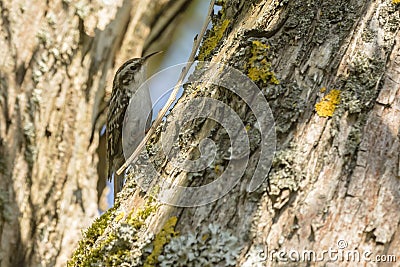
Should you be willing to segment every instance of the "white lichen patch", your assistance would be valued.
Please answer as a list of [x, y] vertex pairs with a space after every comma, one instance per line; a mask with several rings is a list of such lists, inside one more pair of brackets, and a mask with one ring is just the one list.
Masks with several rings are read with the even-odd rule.
[[164, 251], [159, 257], [160, 266], [218, 266], [234, 266], [242, 248], [239, 239], [230, 232], [217, 225], [211, 224], [197, 234], [191, 233], [172, 238], [169, 244], [165, 246]]

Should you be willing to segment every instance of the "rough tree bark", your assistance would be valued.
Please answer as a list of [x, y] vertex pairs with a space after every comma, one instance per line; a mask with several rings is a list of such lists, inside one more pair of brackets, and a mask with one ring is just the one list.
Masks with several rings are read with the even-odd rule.
[[[1, 24], [0, 35], [0, 215], [0, 266], [64, 266], [81, 236], [81, 230], [88, 226], [98, 213], [98, 196], [96, 185], [100, 174], [102, 185], [100, 189], [104, 189], [105, 179], [103, 171], [97, 173], [99, 137], [97, 133], [104, 122], [102, 116], [95, 126], [96, 117], [109, 98], [113, 74], [121, 62], [168, 43], [179, 14], [190, 1], [147, 0], [135, 1], [60, 1], [0, 1]], [[93, 128], [95, 133], [94, 138], [90, 140]]]
[[[139, 193], [133, 180], [144, 175], [137, 164], [115, 206], [88, 229], [69, 265], [102, 264], [122, 264], [152, 266], [217, 266], [329, 265], [329, 258], [326, 254], [322, 262], [283, 262], [266, 253], [273, 251], [312, 250], [321, 258], [322, 250], [372, 252], [371, 259], [377, 255], [400, 255], [400, 177], [399, 145], [400, 111], [399, 6], [396, 0], [364, 1], [268, 1], [227, 0], [217, 2], [223, 9], [213, 18], [213, 27], [204, 38], [198, 59], [220, 62], [233, 66], [249, 76], [261, 89], [271, 108], [275, 119], [277, 150], [265, 184], [251, 194], [245, 189], [256, 166], [260, 150], [257, 126], [247, 107], [240, 98], [221, 88], [214, 86], [197, 87], [188, 85], [179, 103], [184, 103], [199, 96], [217, 99], [232, 106], [243, 121], [250, 138], [250, 162], [240, 184], [218, 201], [196, 208], [178, 208], [160, 204], [151, 197]], [[161, 151], [160, 130], [146, 147], [162, 179], [179, 180], [189, 185], [203, 185], [215, 179], [228, 163], [223, 153], [217, 154], [213, 166], [189, 176], [166, 159]], [[218, 124], [202, 120], [197, 120], [180, 128], [182, 134], [178, 144], [183, 158], [198, 158], [198, 151], [190, 148], [205, 137], [214, 139], [219, 151], [229, 151], [226, 133]], [[338, 259], [330, 262], [334, 266], [360, 266], [359, 262]], [[164, 125], [173, 124], [181, 114], [173, 109]], [[261, 251], [271, 257], [263, 260]], [[370, 262], [371, 266], [378, 266], [379, 262]]]

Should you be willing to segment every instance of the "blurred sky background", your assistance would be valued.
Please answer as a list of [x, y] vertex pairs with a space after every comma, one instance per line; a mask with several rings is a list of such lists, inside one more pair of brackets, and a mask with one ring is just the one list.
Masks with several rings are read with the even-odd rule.
[[149, 84], [153, 105], [153, 119], [157, 116], [158, 112], [166, 102], [170, 94], [164, 94], [172, 88], [166, 88], [166, 85], [175, 84], [179, 77], [180, 71], [178, 72], [178, 68], [174, 68], [174, 71], [165, 71], [165, 69], [170, 68], [175, 65], [178, 64], [186, 63], [192, 50], [194, 37], [200, 33], [203, 24], [208, 10], [209, 4], [209, 0], [193, 0], [186, 11], [185, 11], [177, 29], [176, 29], [171, 37], [173, 41], [169, 48], [164, 52], [164, 56], [162, 61], [158, 68], [155, 70], [150, 67], [148, 71], [156, 73], [162, 71], [161, 75], [154, 77]]

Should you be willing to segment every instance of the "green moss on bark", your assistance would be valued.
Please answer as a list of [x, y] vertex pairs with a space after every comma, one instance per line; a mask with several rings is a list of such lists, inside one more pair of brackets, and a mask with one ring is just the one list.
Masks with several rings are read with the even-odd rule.
[[142, 266], [143, 262], [143, 253], [146, 247], [150, 244], [153, 239], [153, 234], [146, 234], [146, 220], [158, 209], [158, 205], [153, 198], [147, 198], [144, 207], [138, 210], [134, 210], [130, 214], [126, 215], [124, 211], [120, 210], [118, 203], [94, 222], [90, 228], [84, 233], [84, 237], [79, 243], [79, 247], [74, 253], [72, 259], [68, 262], [68, 266], [119, 266], [123, 265], [130, 266]]

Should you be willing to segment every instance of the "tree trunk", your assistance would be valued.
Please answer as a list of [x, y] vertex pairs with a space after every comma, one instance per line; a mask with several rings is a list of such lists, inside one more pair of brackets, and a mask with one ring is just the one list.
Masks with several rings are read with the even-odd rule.
[[[221, 63], [234, 67], [247, 75], [259, 88], [268, 102], [275, 120], [276, 150], [271, 169], [266, 164], [263, 175], [267, 180], [256, 190], [247, 190], [262, 154], [262, 140], [268, 136], [260, 130], [264, 125], [256, 121], [243, 99], [226, 88], [205, 83], [188, 85], [178, 103], [184, 105], [200, 97], [219, 100], [232, 108], [244, 124], [236, 130], [246, 129], [249, 139], [248, 163], [241, 181], [227, 194], [216, 201], [199, 207], [175, 207], [158, 203], [151, 195], [159, 197], [166, 180], [190, 186], [202, 186], [219, 179], [227, 169], [232, 152], [226, 130], [220, 124], [204, 119], [197, 119], [180, 127], [180, 140], [174, 140], [167, 135], [167, 144], [172, 146], [171, 141], [177, 141], [181, 159], [197, 159], [210, 150], [205, 146], [203, 150], [195, 149], [203, 138], [212, 139], [217, 147], [213, 163], [206, 168], [189, 174], [174, 164], [175, 158], [166, 158], [162, 150], [161, 128], [146, 147], [160, 178], [149, 177], [148, 166], [139, 160], [115, 206], [89, 228], [70, 262], [71, 267], [95, 263], [100, 265], [161, 266], [281, 266], [338, 265], [342, 266], [380, 265], [379, 258], [393, 261], [400, 251], [400, 161], [399, 154], [400, 102], [399, 29], [400, 22], [398, 1], [264, 1], [227, 0], [218, 2], [223, 8], [213, 19], [213, 26], [204, 39], [197, 58]], [[179, 125], [178, 120], [187, 113], [175, 107], [161, 126]], [[144, 177], [158, 183], [145, 196], [136, 189], [135, 181], [142, 183]], [[175, 190], [172, 201], [192, 197]], [[206, 103], [198, 102], [197, 111], [208, 109]], [[311, 259], [301, 258], [308, 253]]]
[[[96, 120], [109, 98], [113, 75], [121, 62], [161, 45], [166, 45], [170, 38], [163, 35], [161, 29], [168, 33], [173, 29], [179, 14], [190, 1], [147, 1], [75, 1], [58, 0], [54, 1], [37, 1], [33, 4], [29, 1], [0, 1], [1, 20], [0, 39], [1, 52], [0, 81], [0, 266], [63, 266], [75, 248], [82, 229], [88, 226], [98, 213], [98, 194], [96, 186], [100, 174], [99, 190], [105, 189], [104, 164], [99, 164], [99, 176], [96, 169], [99, 162], [98, 150], [99, 140], [98, 132], [104, 123], [103, 116]], [[92, 128], [95, 133], [91, 141]]]

